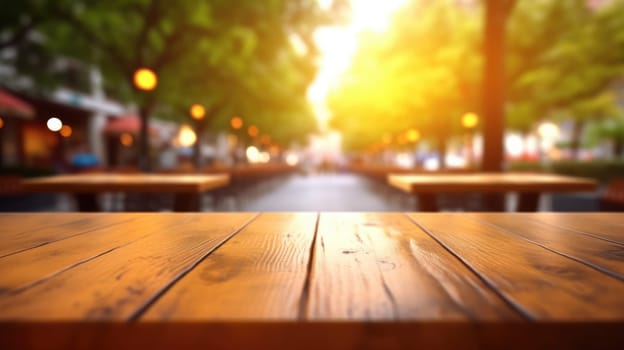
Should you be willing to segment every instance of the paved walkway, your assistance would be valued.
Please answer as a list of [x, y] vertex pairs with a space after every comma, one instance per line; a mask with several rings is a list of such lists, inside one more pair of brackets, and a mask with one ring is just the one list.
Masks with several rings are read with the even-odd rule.
[[283, 182], [265, 191], [257, 197], [246, 200], [239, 204], [239, 210], [246, 211], [385, 211], [393, 211], [406, 210], [407, 203], [402, 203], [396, 199], [392, 200], [381, 191], [375, 190], [370, 182], [363, 178], [352, 174], [319, 174], [315, 175], [297, 175], [286, 178]]

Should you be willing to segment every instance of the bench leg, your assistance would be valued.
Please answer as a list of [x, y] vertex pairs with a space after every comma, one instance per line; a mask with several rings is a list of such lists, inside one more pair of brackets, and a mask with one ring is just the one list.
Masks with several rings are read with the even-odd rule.
[[417, 207], [418, 211], [423, 212], [435, 212], [439, 211], [437, 204], [436, 198], [436, 194], [430, 193], [421, 193], [417, 195]]
[[197, 193], [176, 193], [174, 201], [174, 206], [173, 210], [177, 212], [197, 212], [201, 211], [201, 205], [200, 195]]
[[518, 212], [536, 212], [538, 209], [539, 201], [540, 197], [540, 193], [519, 193], [519, 199], [517, 209]]
[[79, 212], [97, 212], [102, 211], [100, 207], [95, 194], [93, 193], [89, 193], [87, 194], [75, 194], [74, 197], [76, 201], [78, 208]]

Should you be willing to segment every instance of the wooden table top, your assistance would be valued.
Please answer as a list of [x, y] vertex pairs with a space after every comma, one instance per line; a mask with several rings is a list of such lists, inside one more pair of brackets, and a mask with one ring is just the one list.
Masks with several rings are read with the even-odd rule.
[[[604, 213], [513, 213], [213, 213], [17, 214], [0, 214], [0, 347], [6, 349], [26, 344], [23, 337], [49, 331], [44, 321], [61, 322], [53, 331], [55, 343], [40, 337], [51, 348], [62, 348], [77, 339], [115, 343], [115, 337], [104, 336], [111, 329], [82, 321], [102, 321], [117, 325], [132, 325], [134, 332], [124, 337], [141, 335], [141, 325], [183, 324], [193, 321], [186, 332], [201, 332], [194, 339], [208, 345], [217, 343], [230, 348], [254, 344], [282, 346], [305, 340], [316, 346], [340, 347], [396, 348], [439, 343], [445, 346], [499, 346], [540, 340], [527, 334], [527, 330], [535, 332], [563, 321], [563, 331], [545, 333], [560, 341], [587, 343], [586, 330], [598, 321], [600, 335], [608, 340], [624, 341], [624, 215]], [[150, 345], [172, 344], [160, 328], [148, 328]], [[63, 328], [68, 323], [89, 329]], [[230, 337], [220, 343], [217, 339], [226, 332]]]
[[421, 174], [408, 175], [398, 174], [388, 174], [388, 182], [393, 186], [410, 193], [468, 192], [498, 193], [503, 192], [563, 192], [592, 191], [596, 190], [598, 185], [596, 181], [591, 179], [551, 174], [531, 173], [475, 173], [471, 174], [437, 174], [433, 175]]
[[118, 192], [201, 192], [224, 186], [229, 183], [229, 176], [225, 174], [199, 175], [191, 174], [126, 174], [104, 173], [87, 173], [83, 174], [74, 174], [45, 177], [23, 180], [23, 190], [35, 192], [61, 192], [84, 193]]

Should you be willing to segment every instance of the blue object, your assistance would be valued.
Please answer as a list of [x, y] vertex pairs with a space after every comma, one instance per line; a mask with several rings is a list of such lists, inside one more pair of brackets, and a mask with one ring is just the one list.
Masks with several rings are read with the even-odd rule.
[[71, 162], [73, 167], [82, 168], [97, 166], [99, 162], [97, 158], [94, 154], [88, 153], [81, 153], [74, 155]]

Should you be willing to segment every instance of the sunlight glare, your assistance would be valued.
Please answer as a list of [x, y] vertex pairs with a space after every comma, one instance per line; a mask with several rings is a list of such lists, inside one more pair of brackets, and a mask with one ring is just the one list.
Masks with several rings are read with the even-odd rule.
[[[365, 32], [372, 32], [380, 35], [389, 27], [393, 14], [404, 5], [407, 0], [351, 0], [351, 21], [345, 26], [322, 27], [316, 30], [314, 39], [321, 53], [319, 68], [316, 79], [310, 86], [308, 90], [308, 99], [313, 105], [321, 127], [325, 127], [330, 115], [329, 111], [326, 105], [326, 100], [330, 90], [349, 67], [356, 52], [358, 44], [358, 37]], [[328, 8], [331, 2], [324, 0], [317, 0], [321, 8]]]

